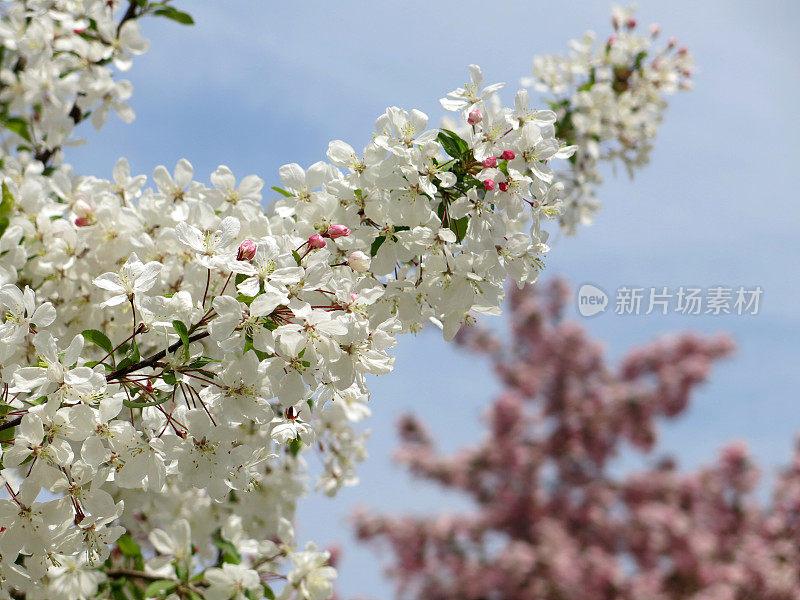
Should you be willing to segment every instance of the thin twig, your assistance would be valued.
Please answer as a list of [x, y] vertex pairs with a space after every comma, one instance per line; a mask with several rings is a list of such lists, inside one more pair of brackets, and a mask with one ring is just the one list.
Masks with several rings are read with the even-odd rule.
[[[183, 344], [182, 340], [178, 340], [169, 346], [167, 349], [159, 351], [150, 357], [139, 362], [121, 369], [117, 369], [106, 376], [107, 380], [109, 381], [118, 379], [129, 373], [152, 366], [165, 357], [169, 353], [173, 352]], [[207, 330], [189, 337], [189, 342], [197, 341], [206, 337], [210, 334]]]

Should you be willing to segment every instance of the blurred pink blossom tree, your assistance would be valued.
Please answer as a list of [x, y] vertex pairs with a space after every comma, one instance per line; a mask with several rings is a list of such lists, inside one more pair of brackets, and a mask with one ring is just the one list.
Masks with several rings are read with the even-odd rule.
[[765, 508], [753, 495], [759, 475], [742, 442], [725, 446], [715, 464], [693, 472], [680, 472], [672, 460], [663, 458], [647, 470], [620, 477], [613, 461], [628, 444], [643, 454], [653, 450], [658, 419], [675, 417], [687, 408], [692, 392], [707, 378], [714, 362], [734, 351], [731, 339], [686, 333], [656, 341], [627, 353], [617, 367], [607, 364], [602, 347], [577, 324], [561, 319], [569, 289], [562, 280], [546, 286], [511, 292], [508, 307], [511, 329], [508, 343], [480, 328], [463, 329], [458, 340], [468, 350], [489, 355], [504, 388], [488, 409], [486, 434], [482, 442], [447, 458], [438, 455], [421, 420], [407, 415], [400, 421], [401, 446], [396, 458], [418, 476], [470, 495], [476, 506], [474, 512], [426, 517], [388, 517], [362, 512], [355, 516], [358, 538], [390, 547], [394, 558], [388, 571], [402, 597], [424, 600], [784, 600], [800, 598], [800, 451], [776, 484], [772, 502]]

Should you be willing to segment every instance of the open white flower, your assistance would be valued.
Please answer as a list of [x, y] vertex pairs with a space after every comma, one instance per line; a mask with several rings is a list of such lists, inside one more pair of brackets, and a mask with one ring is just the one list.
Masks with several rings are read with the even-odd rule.
[[207, 570], [205, 576], [210, 585], [205, 594], [206, 600], [247, 600], [249, 592], [257, 597], [261, 596], [261, 585], [259, 576], [257, 572], [242, 565], [225, 563], [221, 568], [212, 568]]
[[221, 221], [216, 229], [203, 231], [184, 222], [178, 223], [175, 229], [179, 240], [198, 254], [198, 262], [208, 268], [223, 266], [231, 262], [235, 257], [235, 251], [232, 247], [240, 231], [240, 221], [234, 217], [226, 217]]
[[117, 273], [107, 272], [93, 280], [94, 285], [102, 289], [112, 292], [112, 296], [103, 302], [99, 306], [116, 306], [149, 290], [154, 286], [162, 269], [162, 265], [154, 260], [143, 264], [134, 251]]
[[0, 305], [6, 308], [4, 321], [0, 325], [0, 341], [9, 344], [16, 344], [32, 330], [49, 326], [56, 320], [56, 311], [51, 302], [46, 302], [37, 306], [35, 292], [27, 286], [22, 293], [16, 285], [8, 284], [0, 287]]

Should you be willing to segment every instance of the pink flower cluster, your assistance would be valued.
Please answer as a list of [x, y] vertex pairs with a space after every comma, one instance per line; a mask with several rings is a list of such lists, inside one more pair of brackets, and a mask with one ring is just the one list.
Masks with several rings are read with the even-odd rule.
[[672, 459], [661, 459], [645, 470], [621, 476], [614, 460], [623, 450], [651, 451], [656, 440], [658, 419], [675, 417], [686, 409], [692, 393], [708, 376], [713, 362], [733, 352], [732, 340], [688, 333], [660, 340], [630, 351], [617, 367], [607, 364], [602, 348], [580, 326], [560, 318], [569, 290], [562, 281], [510, 293], [511, 337], [507, 343], [480, 328], [463, 329], [457, 340], [469, 350], [489, 354], [504, 388], [488, 409], [485, 439], [449, 458], [438, 455], [424, 425], [415, 417], [405, 417], [400, 424], [401, 445], [397, 458], [415, 475], [467, 493], [477, 508], [465, 514], [424, 517], [389, 517], [360, 512], [355, 519], [358, 538], [387, 545], [394, 555], [389, 572], [402, 596], [423, 600], [790, 600], [800, 599], [800, 445], [791, 467], [778, 479], [771, 504], [765, 506], [754, 498], [759, 472], [741, 442], [724, 447], [716, 463], [694, 472], [680, 472]]

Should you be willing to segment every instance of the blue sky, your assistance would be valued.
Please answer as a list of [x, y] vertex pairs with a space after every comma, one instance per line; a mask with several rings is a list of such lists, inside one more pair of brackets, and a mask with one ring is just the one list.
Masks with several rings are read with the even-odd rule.
[[[797, 352], [800, 341], [800, 281], [798, 277], [800, 204], [797, 190], [800, 88], [798, 77], [800, 4], [793, 2], [639, 1], [639, 21], [660, 23], [665, 35], [675, 35], [694, 52], [698, 65], [695, 90], [674, 97], [650, 163], [633, 181], [609, 175], [599, 194], [606, 204], [594, 225], [573, 238], [557, 238], [548, 262], [549, 273], [567, 275], [575, 285], [591, 281], [612, 292], [619, 286], [762, 286], [762, 311], [756, 316], [618, 316], [608, 313], [584, 322], [606, 345], [611, 356], [662, 333], [686, 329], [732, 332], [740, 348], [735, 358], [718, 367], [686, 416], [664, 427], [660, 449], [674, 453], [689, 467], [710, 460], [725, 439], [746, 438], [768, 473], [786, 461], [800, 423]], [[588, 28], [606, 35], [610, 4], [589, 0], [543, 3], [530, 0], [403, 2], [326, 1], [286, 2], [183, 2], [198, 24], [187, 28], [168, 21], [151, 21], [144, 28], [153, 45], [126, 76], [134, 83], [135, 125], [113, 120], [101, 133], [86, 130], [90, 145], [69, 151], [68, 160], [82, 173], [108, 177], [118, 156], [128, 156], [135, 172], [151, 173], [154, 167], [188, 157], [202, 181], [220, 164], [228, 164], [239, 177], [254, 172], [275, 186], [279, 166], [292, 161], [307, 165], [323, 158], [329, 140], [339, 138], [358, 146], [368, 141], [376, 117], [391, 105], [424, 110], [435, 124], [442, 113], [437, 99], [464, 81], [468, 63], [480, 63], [489, 82], [507, 81], [509, 100], [520, 77], [529, 74], [532, 55], [559, 51]], [[346, 516], [358, 503], [383, 511], [424, 512], [465, 506], [463, 500], [410, 480], [389, 461], [395, 445], [394, 422], [400, 413], [411, 410], [424, 415], [446, 451], [474, 442], [481, 433], [478, 416], [496, 388], [487, 367], [448, 347], [434, 331], [400, 341], [394, 374], [374, 380], [369, 461], [361, 468], [361, 485], [332, 500], [312, 496], [300, 508], [301, 537], [343, 543], [345, 554], [339, 573], [342, 596], [392, 597], [373, 552], [351, 543]]]

